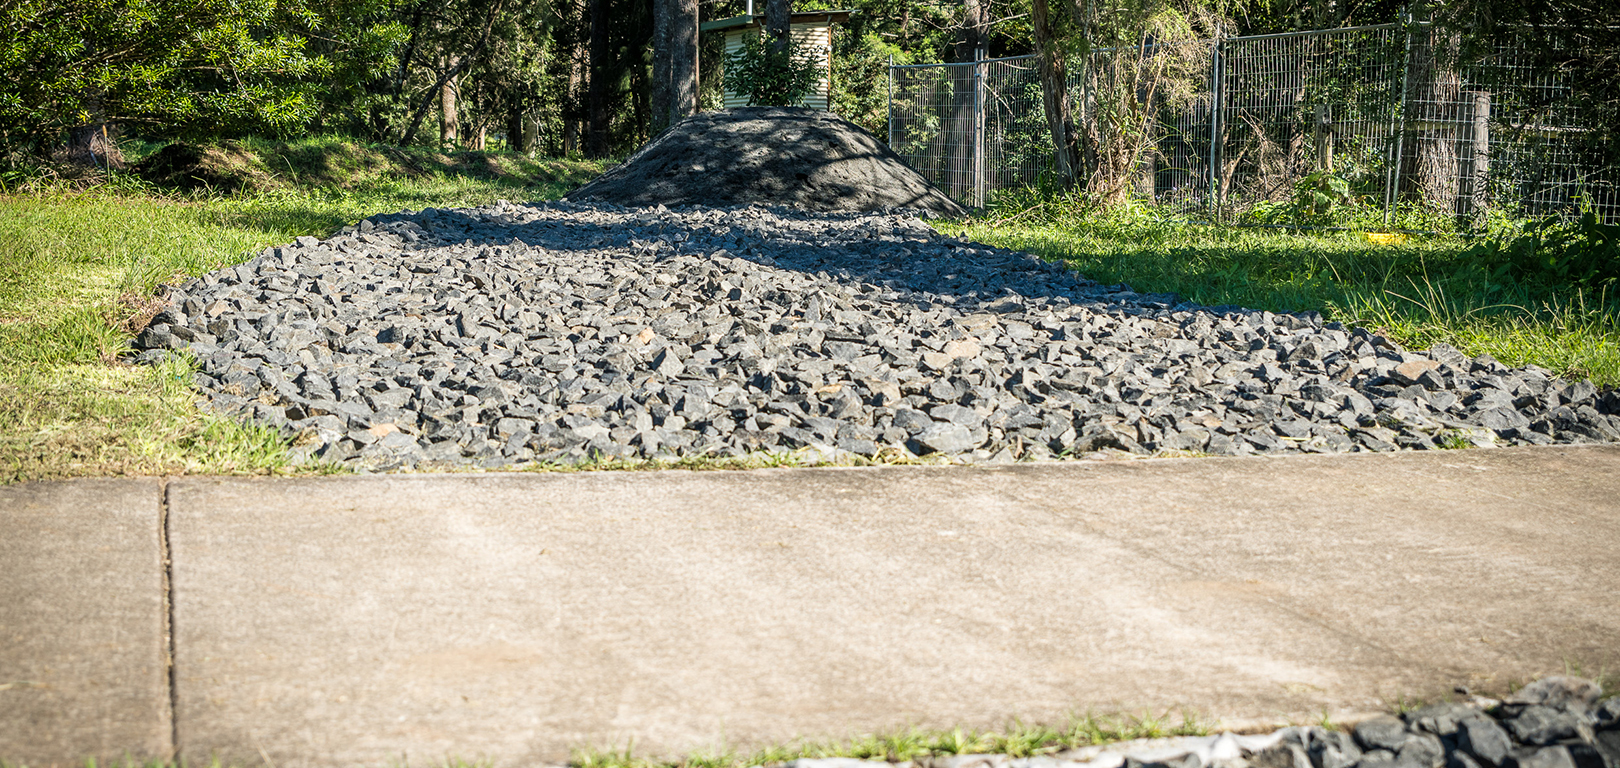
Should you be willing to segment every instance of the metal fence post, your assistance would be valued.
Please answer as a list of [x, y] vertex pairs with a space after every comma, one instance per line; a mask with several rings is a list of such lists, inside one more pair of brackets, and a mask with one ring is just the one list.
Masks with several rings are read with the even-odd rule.
[[982, 45], [975, 49], [975, 61], [973, 67], [974, 106], [973, 142], [971, 162], [973, 169], [975, 207], [983, 208], [985, 195], [984, 172], [984, 142], [983, 135], [985, 126], [984, 69], [985, 49]]
[[887, 96], [888, 118], [887, 143], [891, 150], [894, 146], [894, 101], [893, 97], [894, 73], [893, 55], [891, 53], [888, 57], [888, 79]]
[[1222, 60], [1221, 53], [1222, 44], [1219, 27], [1217, 27], [1212, 45], [1211, 70], [1210, 145], [1208, 164], [1209, 172], [1209, 207], [1211, 218], [1218, 222], [1220, 217], [1220, 206], [1219, 145], [1223, 84]]

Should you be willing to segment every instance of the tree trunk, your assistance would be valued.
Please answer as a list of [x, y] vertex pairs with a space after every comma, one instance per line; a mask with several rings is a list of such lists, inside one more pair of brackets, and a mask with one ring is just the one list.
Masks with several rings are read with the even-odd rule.
[[[974, 165], [974, 145], [978, 123], [976, 107], [976, 65], [972, 67], [960, 66], [952, 68], [956, 74], [952, 82], [952, 102], [955, 108], [946, 128], [946, 141], [947, 172], [944, 185], [946, 193], [958, 200], [969, 199], [974, 190], [977, 169]], [[984, 9], [980, 0], [964, 0], [964, 14], [954, 50], [954, 58], [959, 64], [973, 62], [979, 58], [980, 49], [986, 42]]]
[[765, 21], [764, 30], [769, 51], [773, 59], [781, 59], [786, 57], [789, 50], [791, 26], [791, 0], [767, 0], [765, 10]]
[[463, 69], [480, 54], [488, 42], [494, 23], [504, 4], [504, 0], [496, 0], [490, 6], [480, 38], [465, 55], [461, 57], [449, 71], [441, 74], [436, 83], [426, 91], [413, 114], [410, 122], [399, 143], [407, 146], [412, 143], [436, 96], [441, 96], [441, 88], [460, 74]]
[[612, 52], [609, 48], [609, 41], [607, 17], [607, 0], [588, 0], [588, 20], [590, 32], [588, 81], [587, 88], [587, 108], [588, 130], [585, 154], [593, 158], [606, 157], [609, 151], [608, 72]]
[[[584, 97], [585, 63], [587, 59], [587, 48], [584, 42], [585, 14], [579, 13], [574, 17], [581, 22], [575, 25], [575, 30], [571, 40], [567, 90], [564, 101], [564, 121], [563, 152], [564, 156], [571, 156], [582, 150], [582, 120]], [[575, 12], [579, 12], [579, 7], [575, 4]]]
[[698, 106], [698, 93], [700, 73], [699, 56], [699, 9], [697, 0], [665, 0], [667, 4], [674, 6], [675, 10], [669, 30], [669, 97], [667, 121], [670, 125], [696, 113]]
[[675, 0], [653, 0], [651, 41], [652, 45], [651, 82], [649, 87], [651, 119], [650, 130], [653, 134], [661, 133], [672, 122], [670, 116], [672, 112], [671, 101], [672, 70], [671, 31], [675, 23]]
[[651, 136], [651, 108], [648, 78], [648, 67], [641, 55], [633, 55], [630, 71], [631, 105], [639, 143]]
[[1427, 45], [1420, 46], [1413, 52], [1412, 73], [1413, 92], [1412, 112], [1418, 138], [1415, 149], [1414, 192], [1419, 200], [1447, 212], [1455, 213], [1459, 195], [1459, 158], [1457, 148], [1457, 126], [1460, 121], [1461, 79], [1455, 65], [1458, 40], [1454, 33], [1431, 28]]
[[459, 129], [460, 125], [458, 103], [458, 76], [452, 76], [440, 86], [440, 130], [439, 143], [441, 147], [453, 147], [459, 140]]
[[1031, 21], [1036, 45], [1043, 95], [1043, 105], [1054, 147], [1055, 163], [1058, 178], [1065, 187], [1075, 183], [1078, 164], [1078, 135], [1074, 125], [1071, 101], [1067, 86], [1067, 67], [1053, 34], [1047, 0], [1033, 0]]
[[525, 154], [530, 148], [527, 135], [524, 130], [524, 112], [518, 104], [514, 103], [508, 107], [505, 123], [505, 131], [508, 150]]
[[102, 170], [114, 169], [123, 170], [127, 165], [114, 139], [116, 131], [102, 120], [94, 120], [90, 123], [69, 129], [67, 144], [56, 154], [56, 159], [80, 166]]

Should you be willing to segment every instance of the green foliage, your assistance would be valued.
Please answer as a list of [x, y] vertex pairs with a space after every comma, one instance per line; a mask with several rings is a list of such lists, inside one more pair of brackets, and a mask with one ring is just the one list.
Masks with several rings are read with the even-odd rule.
[[1588, 211], [1578, 222], [1563, 222], [1551, 217], [1532, 223], [1516, 236], [1486, 239], [1470, 247], [1463, 255], [1496, 267], [1498, 278], [1509, 276], [1514, 279], [1590, 288], [1611, 287], [1620, 279], [1620, 226], [1604, 224]]
[[1324, 217], [1329, 215], [1335, 207], [1349, 205], [1356, 202], [1349, 181], [1328, 171], [1317, 171], [1307, 175], [1296, 184], [1294, 203], [1300, 214], [1305, 217]]
[[1365, 196], [1357, 195], [1350, 180], [1331, 171], [1319, 170], [1308, 174], [1295, 183], [1293, 194], [1286, 202], [1261, 201], [1252, 204], [1242, 215], [1242, 219], [1249, 222], [1271, 225], [1302, 226], [1370, 226], [1382, 217], [1382, 210]]
[[309, 51], [309, 39], [326, 33], [330, 17], [356, 14], [372, 0], [333, 0], [324, 6], [308, 0], [23, 0], [5, 5], [5, 29], [0, 35], [0, 143], [44, 149], [57, 142], [65, 130], [108, 122], [124, 124], [148, 134], [182, 136], [237, 134], [252, 130], [284, 135], [300, 129], [315, 112], [310, 88], [354, 68], [356, 61], [369, 65], [397, 39], [397, 30], [382, 27], [354, 30], [352, 35], [326, 38], [324, 55]]
[[744, 35], [740, 49], [725, 57], [724, 74], [729, 89], [747, 97], [749, 106], [802, 106], [805, 100], [816, 88], [822, 71], [812, 50], [791, 39], [785, 52], [773, 54], [761, 35]]

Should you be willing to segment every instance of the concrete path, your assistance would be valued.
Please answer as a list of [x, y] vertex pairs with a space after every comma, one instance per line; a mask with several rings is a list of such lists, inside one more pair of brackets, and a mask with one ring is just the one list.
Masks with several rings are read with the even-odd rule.
[[1050, 464], [1003, 467], [341, 477], [297, 480], [196, 478], [43, 484], [0, 489], [0, 686], [0, 759], [59, 766], [93, 755], [221, 760], [280, 768], [486, 759], [499, 766], [566, 760], [572, 747], [634, 745], [641, 755], [920, 727], [1060, 720], [1069, 712], [1196, 713], [1207, 718], [1314, 721], [1326, 713], [1366, 712], [1463, 684], [1490, 690], [1575, 664], [1590, 672], [1620, 666], [1620, 446], [1310, 457]]

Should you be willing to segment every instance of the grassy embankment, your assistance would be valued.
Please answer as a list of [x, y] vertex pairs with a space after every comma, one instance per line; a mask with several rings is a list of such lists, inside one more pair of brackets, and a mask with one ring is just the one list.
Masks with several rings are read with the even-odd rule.
[[[529, 159], [518, 155], [381, 150], [335, 140], [313, 139], [287, 144], [249, 142], [202, 157], [192, 170], [210, 183], [188, 191], [154, 187], [128, 176], [82, 193], [47, 183], [33, 192], [16, 192], [16, 177], [0, 197], [0, 483], [66, 476], [192, 472], [257, 473], [290, 471], [285, 443], [273, 432], [210, 416], [196, 409], [186, 366], [134, 367], [116, 360], [130, 340], [129, 319], [138, 316], [157, 286], [245, 260], [261, 249], [304, 235], [324, 236], [362, 218], [382, 212], [556, 197], [600, 171], [594, 163]], [[220, 191], [234, 180], [235, 192]]]
[[[339, 227], [380, 212], [555, 197], [598, 171], [593, 164], [494, 154], [445, 155], [369, 148], [334, 140], [314, 139], [282, 145], [252, 141], [197, 157], [170, 181], [202, 178], [187, 192], [125, 180], [90, 192], [0, 192], [0, 483], [65, 476], [177, 472], [254, 473], [294, 471], [276, 434], [204, 414], [195, 407], [183, 364], [141, 369], [116, 362], [155, 286], [241, 261], [259, 250], [304, 235], [325, 236]], [[1381, 246], [1356, 233], [1293, 233], [1164, 222], [1133, 209], [1106, 214], [1045, 203], [1038, 208], [1000, 209], [970, 221], [938, 225], [947, 232], [1060, 260], [1096, 280], [1128, 283], [1141, 292], [1176, 292], [1201, 303], [1241, 305], [1278, 311], [1316, 310], [1333, 320], [1374, 328], [1415, 349], [1444, 340], [1471, 354], [1488, 353], [1511, 365], [1536, 364], [1567, 377], [1589, 377], [1604, 387], [1620, 384], [1620, 304], [1614, 297], [1495, 274], [1464, 254], [1466, 243], [1454, 238], [1416, 238]]]

